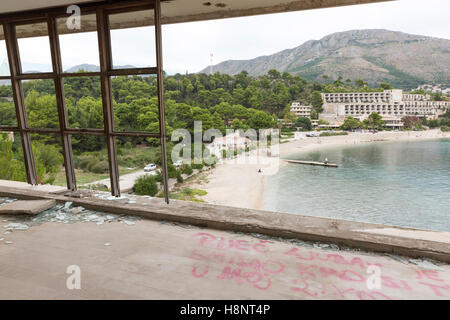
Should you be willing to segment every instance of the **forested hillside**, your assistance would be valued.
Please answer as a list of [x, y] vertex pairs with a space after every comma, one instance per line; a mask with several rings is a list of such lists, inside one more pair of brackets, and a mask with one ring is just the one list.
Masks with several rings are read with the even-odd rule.
[[[169, 76], [165, 81], [166, 112], [168, 135], [175, 128], [185, 128], [192, 131], [194, 120], [202, 121], [204, 130], [214, 127], [224, 132], [227, 126], [235, 129], [251, 127], [255, 129], [273, 127], [278, 117], [282, 117], [286, 108], [294, 100], [310, 101], [312, 91], [322, 89], [321, 85], [308, 82], [302, 78], [285, 73], [282, 75], [273, 69], [267, 76], [251, 77], [245, 72], [232, 76], [217, 73], [213, 75], [198, 74]], [[158, 131], [158, 116], [156, 79], [150, 76], [146, 77], [116, 77], [112, 79], [115, 121], [115, 128], [119, 131]], [[93, 77], [65, 78], [64, 85], [70, 128], [103, 128], [102, 104], [99, 78]], [[58, 128], [58, 119], [53, 81], [49, 80], [24, 81], [25, 103], [30, 127], [39, 128]], [[1, 125], [11, 125], [16, 122], [13, 102], [1, 102], [0, 107]], [[102, 146], [94, 142], [100, 140], [96, 137], [85, 136], [80, 144], [74, 143], [74, 150], [96, 150]], [[11, 96], [11, 88], [3, 85], [0, 89], [0, 96]]]
[[[321, 92], [377, 91], [392, 88], [388, 83], [381, 83], [376, 89], [359, 79], [354, 81], [340, 77], [336, 79], [325, 78], [325, 83], [311, 82], [286, 72], [282, 73], [272, 69], [266, 75], [254, 77], [242, 72], [234, 76], [217, 73], [211, 75], [201, 74], [166, 76], [165, 83], [167, 133], [169, 137], [174, 129], [184, 128], [193, 133], [194, 121], [202, 121], [203, 131], [212, 128], [218, 129], [225, 133], [225, 128], [238, 129], [261, 129], [272, 128], [279, 125], [278, 118], [284, 118], [287, 122], [294, 123], [299, 119], [289, 111], [292, 100], [313, 106], [312, 117], [317, 118], [322, 105]], [[142, 77], [138, 76], [131, 77], [121, 76], [112, 79], [112, 85], [115, 126], [116, 131], [138, 131], [159, 132], [156, 78], [151, 76]], [[100, 82], [98, 77], [70, 77], [64, 79], [65, 98], [70, 128], [103, 128], [103, 117]], [[31, 128], [59, 128], [54, 85], [53, 80], [34, 80], [23, 82], [28, 123]], [[107, 177], [108, 167], [105, 137], [82, 135], [71, 135], [78, 181], [91, 182]], [[32, 134], [33, 152], [40, 182], [65, 185], [60, 136], [49, 134]], [[137, 137], [127, 138], [118, 137], [117, 140], [120, 171], [124, 173], [141, 168], [150, 162], [160, 163], [161, 157], [158, 139]], [[26, 180], [20, 136], [16, 133], [14, 143], [8, 141], [3, 134], [0, 138], [0, 179]], [[10, 86], [2, 85], [0, 89], [0, 126], [16, 126], [15, 110]], [[172, 178], [177, 175], [177, 170], [169, 162], [169, 174]], [[168, 143], [169, 154], [173, 143]]]

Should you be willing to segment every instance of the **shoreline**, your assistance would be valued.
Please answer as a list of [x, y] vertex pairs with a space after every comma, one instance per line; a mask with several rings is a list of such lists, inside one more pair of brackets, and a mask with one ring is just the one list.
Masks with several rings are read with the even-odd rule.
[[[258, 173], [258, 169], [262, 168], [264, 173], [265, 169], [261, 164], [241, 163], [236, 164], [237, 160], [243, 157], [242, 155], [234, 159], [225, 161], [221, 164], [218, 164], [207, 176], [208, 182], [194, 182], [191, 187], [203, 189], [207, 192], [206, 196], [199, 197], [207, 203], [253, 209], [261, 209], [264, 197], [264, 192], [265, 174]], [[282, 159], [294, 154], [332, 147], [339, 147], [380, 142], [392, 142], [423, 141], [450, 138], [450, 132], [441, 132], [438, 128], [433, 130], [410, 132], [379, 132], [375, 134], [369, 133], [350, 133], [344, 136], [337, 136], [306, 138], [289, 142], [283, 143], [279, 145], [279, 169], [288, 163]], [[264, 157], [272, 166], [278, 158]]]

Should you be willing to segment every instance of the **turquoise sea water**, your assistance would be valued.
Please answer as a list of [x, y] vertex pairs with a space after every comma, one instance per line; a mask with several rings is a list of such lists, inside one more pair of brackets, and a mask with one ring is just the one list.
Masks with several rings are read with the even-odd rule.
[[379, 142], [355, 146], [337, 147], [292, 155], [286, 158], [292, 159], [322, 161], [327, 157], [331, 163], [338, 163], [340, 168], [330, 168], [293, 164], [289, 164], [281, 168], [277, 175], [266, 177], [263, 209], [307, 215], [376, 223], [450, 232], [450, 139], [421, 142]]

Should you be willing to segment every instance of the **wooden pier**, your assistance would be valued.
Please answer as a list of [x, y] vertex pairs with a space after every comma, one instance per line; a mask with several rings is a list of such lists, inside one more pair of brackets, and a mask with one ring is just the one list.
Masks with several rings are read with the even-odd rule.
[[336, 168], [339, 166], [336, 164], [329, 163], [310, 161], [292, 160], [286, 160], [287, 162], [292, 163], [308, 165], [317, 166], [332, 167]]

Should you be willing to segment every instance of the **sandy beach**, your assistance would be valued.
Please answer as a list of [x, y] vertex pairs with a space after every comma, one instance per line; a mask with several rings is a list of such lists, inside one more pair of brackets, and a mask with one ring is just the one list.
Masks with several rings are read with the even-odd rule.
[[[254, 163], [250, 160], [248, 155], [242, 155], [234, 159], [225, 161], [217, 166], [209, 174], [206, 182], [199, 182], [192, 184], [192, 187], [198, 188], [208, 191], [207, 195], [200, 198], [209, 203], [246, 208], [261, 209], [264, 192], [264, 179], [267, 174], [274, 173], [272, 168], [285, 165], [287, 163], [281, 159], [287, 159], [291, 155], [301, 152], [315, 150], [322, 148], [360, 144], [371, 143], [380, 143], [388, 141], [413, 141], [430, 140], [444, 138], [450, 138], [450, 132], [442, 132], [438, 129], [433, 130], [412, 132], [391, 132], [365, 133], [351, 133], [345, 136], [337, 136], [310, 138], [306, 138], [285, 143], [279, 144], [279, 157], [274, 157], [260, 156], [259, 160], [264, 163]], [[262, 173], [257, 172], [262, 168]], [[250, 154], [255, 155], [254, 151]]]

